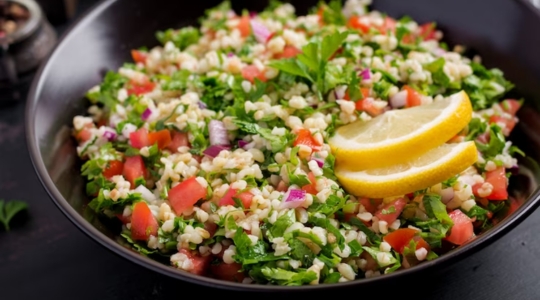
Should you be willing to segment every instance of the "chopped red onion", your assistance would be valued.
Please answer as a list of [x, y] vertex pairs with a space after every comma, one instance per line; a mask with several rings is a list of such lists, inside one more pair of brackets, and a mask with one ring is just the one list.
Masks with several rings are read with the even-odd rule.
[[252, 10], [249, 14], [250, 18], [255, 18], [257, 16], [257, 12], [253, 11]]
[[266, 26], [259, 22], [253, 19], [249, 21], [253, 30], [253, 33], [256, 39], [259, 43], [266, 43], [271, 34], [271, 33]]
[[210, 144], [212, 145], [216, 145], [229, 146], [230, 144], [228, 137], [227, 131], [225, 127], [223, 122], [218, 120], [211, 120], [208, 126], [209, 126], [209, 132]]
[[337, 86], [334, 91], [334, 95], [336, 99], [336, 100], [343, 99], [344, 99], [347, 88], [346, 84], [341, 86]]
[[239, 140], [238, 142], [238, 146], [239, 148], [243, 148], [250, 143], [244, 140]]
[[508, 169], [512, 174], [513, 175], [518, 175], [519, 173], [519, 166], [517, 165], [513, 166], [511, 167], [513, 168]]
[[206, 109], [207, 107], [207, 106], [204, 102], [200, 101], [198, 103], [198, 107], [201, 109]]
[[227, 55], [227, 57], [231, 58], [232, 56], [233, 58], [234, 54], [233, 52], [229, 52]]
[[153, 112], [149, 109], [151, 108], [146, 108], [146, 110], [142, 113], [141, 118], [141, 119], [145, 121], [149, 118], [152, 113]]
[[285, 194], [282, 201], [281, 206], [283, 208], [295, 208], [301, 206], [304, 202], [306, 194], [307, 193], [303, 190], [299, 189], [289, 189]]
[[316, 157], [314, 157], [312, 156], [311, 160], [316, 161], [319, 167], [322, 168], [324, 165], [324, 159]]
[[359, 76], [361, 76], [363, 80], [370, 80], [371, 78], [371, 72], [369, 68], [367, 68], [363, 70], [359, 73]]
[[400, 108], [406, 106], [408, 94], [407, 90], [402, 90], [391, 97], [389, 102], [393, 109], [394, 108]]
[[442, 189], [441, 192], [441, 201], [445, 204], [446, 204], [451, 201], [454, 197], [454, 189], [451, 187], [447, 187], [449, 188]]
[[111, 141], [115, 139], [117, 135], [116, 134], [115, 132], [109, 131], [105, 131], [103, 135], [108, 141]]
[[217, 145], [212, 145], [203, 151], [203, 154], [212, 158], [213, 158], [219, 155], [220, 152], [224, 150], [230, 150], [230, 148], [229, 146]]

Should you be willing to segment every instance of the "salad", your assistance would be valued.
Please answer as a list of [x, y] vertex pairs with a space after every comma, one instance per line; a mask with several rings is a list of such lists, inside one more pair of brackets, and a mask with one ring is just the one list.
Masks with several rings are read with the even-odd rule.
[[[161, 46], [132, 50], [133, 61], [107, 73], [102, 83], [87, 92], [91, 105], [86, 116], [74, 116], [73, 123], [78, 155], [84, 162], [81, 173], [87, 180], [88, 207], [99, 215], [119, 221], [122, 242], [133, 250], [187, 272], [242, 283], [289, 285], [337, 283], [384, 275], [431, 260], [470, 241], [513, 211], [517, 205], [508, 193], [508, 178], [517, 167], [516, 155], [525, 155], [507, 139], [518, 120], [515, 116], [523, 101], [505, 97], [513, 87], [500, 70], [484, 68], [479, 57], [465, 58], [462, 46], [451, 48], [442, 41], [443, 34], [434, 23], [419, 24], [407, 16], [397, 19], [369, 9], [369, 0], [347, 0], [342, 6], [341, 1], [322, 2], [305, 16], [296, 16], [294, 6], [273, 0], [263, 12], [234, 12], [227, 1], [207, 11], [198, 26], [156, 32]], [[459, 91], [471, 109], [470, 119], [447, 143], [468, 143], [477, 148], [477, 157], [460, 172], [446, 170], [445, 179], [399, 195], [366, 196], [343, 187], [335, 172], [338, 160], [329, 142], [344, 125], [374, 122], [395, 110], [406, 116], [416, 108], [441, 103]]]

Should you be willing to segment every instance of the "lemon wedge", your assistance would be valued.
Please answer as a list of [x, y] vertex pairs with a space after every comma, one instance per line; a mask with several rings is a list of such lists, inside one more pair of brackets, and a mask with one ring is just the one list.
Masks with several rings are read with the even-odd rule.
[[477, 150], [474, 142], [469, 142], [444, 144], [429, 151], [422, 155], [407, 162], [386, 167], [357, 171], [351, 169], [346, 165], [342, 165], [336, 166], [335, 173], [341, 184], [346, 191], [356, 196], [375, 198], [379, 198], [399, 196], [429, 187], [448, 179], [455, 175], [460, 173], [476, 162], [478, 158]]
[[472, 107], [468, 95], [462, 91], [430, 104], [405, 109], [389, 111], [368, 121], [357, 121], [339, 128], [333, 137], [329, 139], [329, 144], [336, 159], [337, 165], [346, 165], [353, 169], [369, 169], [382, 167], [404, 162], [421, 155], [429, 150], [439, 146], [449, 140], [462, 130], [468, 124], [472, 117]]

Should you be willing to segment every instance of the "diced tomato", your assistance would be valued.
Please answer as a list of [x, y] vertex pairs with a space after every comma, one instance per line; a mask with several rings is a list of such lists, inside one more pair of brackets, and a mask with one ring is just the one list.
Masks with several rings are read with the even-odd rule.
[[137, 95], [137, 96], [148, 93], [152, 91], [153, 91], [156, 86], [156, 84], [155, 83], [148, 80], [147, 81], [141, 82], [130, 81], [128, 84], [127, 91], [128, 95]]
[[170, 145], [171, 141], [172, 141], [170, 131], [165, 129], [156, 132], [152, 132], [148, 134], [148, 141], [150, 145], [155, 145], [153, 144], [157, 143], [159, 149], [163, 149]]
[[430, 250], [430, 246], [423, 238], [419, 236], [416, 236], [412, 238], [416, 243], [416, 250], [421, 249], [419, 248], [424, 248], [429, 251]]
[[347, 24], [349, 28], [359, 29], [357, 30], [359, 30], [365, 34], [369, 33], [370, 29], [370, 26], [362, 21], [360, 17], [358, 16], [354, 16], [350, 17]]
[[379, 198], [380, 199], [372, 199], [364, 197], [362, 198], [360, 198], [359, 201], [364, 207], [366, 211], [371, 213], [374, 214], [377, 210], [379, 206], [382, 202], [383, 200]]
[[108, 162], [108, 166], [104, 169], [103, 174], [105, 178], [109, 179], [114, 176], [119, 175], [121, 175], [123, 172], [124, 165], [122, 161], [114, 160], [115, 161], [110, 161]]
[[246, 37], [250, 35], [251, 33], [251, 26], [250, 19], [249, 15], [245, 15], [241, 17], [237, 26], [237, 27], [240, 32], [242, 37]]
[[131, 53], [131, 55], [133, 59], [136, 63], [145, 63], [148, 55], [148, 53], [142, 51], [136, 50], [132, 50]]
[[344, 213], [344, 216], [343, 217], [345, 222], [349, 222], [351, 218], [357, 217], [356, 216], [356, 214], [354, 213]]
[[454, 224], [450, 230], [450, 235], [445, 239], [448, 241], [456, 245], [461, 245], [471, 239], [474, 235], [472, 220], [460, 210], [457, 209], [448, 214], [452, 220]]
[[185, 146], [190, 147], [189, 139], [188, 138], [188, 134], [184, 132], [175, 131], [171, 131], [171, 141], [167, 147], [165, 147], [173, 153], [177, 152], [179, 147], [181, 147]]
[[240, 271], [242, 269], [242, 265], [236, 262], [229, 264], [223, 262], [218, 264], [210, 264], [210, 272], [218, 279], [235, 282], [241, 282], [245, 277], [244, 272]]
[[313, 151], [318, 151], [320, 150], [322, 145], [317, 141], [315, 139], [312, 135], [310, 131], [307, 129], [300, 129], [297, 134], [297, 137], [293, 144], [294, 146], [303, 145], [310, 147]]
[[206, 275], [208, 271], [212, 257], [211, 255], [203, 256], [201, 256], [198, 252], [192, 251], [185, 249], [180, 249], [179, 252], [185, 254], [192, 263], [192, 267], [188, 272], [198, 275]]
[[[363, 96], [362, 99], [369, 97], [370, 90], [371, 89], [362, 87], [363, 88], [360, 88], [362, 95]], [[347, 91], [344, 96], [344, 100], [350, 100], [350, 96], [348, 92], [349, 91]]]
[[177, 215], [181, 215], [185, 210], [192, 208], [195, 203], [200, 200], [206, 198], [207, 194], [207, 189], [202, 186], [194, 177], [192, 177], [182, 182], [171, 189], [168, 194], [169, 201], [174, 210]]
[[114, 215], [123, 223], [121, 224], [126, 224], [131, 222], [131, 216], [127, 217], [126, 217], [121, 213], [116, 214]]
[[80, 142], [85, 142], [89, 140], [92, 136], [90, 130], [86, 129], [82, 129], [77, 133], [75, 137]]
[[302, 51], [295, 47], [290, 45], [286, 45], [282, 53], [276, 54], [275, 58], [280, 59], [293, 58], [302, 53]]
[[286, 192], [288, 189], [288, 187], [284, 181], [280, 181], [278, 184], [278, 186], [276, 188], [277, 191], [282, 192]]
[[248, 209], [251, 205], [252, 200], [253, 196], [250, 192], [246, 192], [238, 193], [238, 190], [231, 188], [229, 188], [229, 189], [225, 195], [221, 198], [218, 204], [220, 206], [224, 206], [228, 205], [235, 206], [236, 202], [235, 204], [234, 198], [238, 198], [242, 203], [244, 207], [244, 208]]
[[315, 175], [311, 172], [309, 172], [308, 177], [310, 184], [307, 184], [302, 187], [302, 191], [303, 190], [308, 193], [314, 195], [316, 195], [318, 192], [316, 188], [316, 180]]
[[516, 124], [516, 120], [512, 117], [513, 118], [508, 118], [501, 116], [496, 115], [492, 115], [489, 120], [490, 125], [491, 124], [504, 124], [503, 131], [504, 136], [508, 136], [514, 128]]
[[417, 91], [410, 87], [406, 85], [403, 87], [407, 92], [407, 100], [406, 107], [412, 107], [421, 105], [421, 99], [420, 95]]
[[149, 146], [151, 145], [149, 141], [148, 132], [148, 130], [144, 128], [141, 128], [136, 131], [131, 133], [130, 134], [130, 142], [132, 147], [137, 148], [139, 149], [143, 147]]
[[518, 100], [514, 99], [507, 99], [503, 101], [502, 101], [500, 105], [503, 110], [507, 113], [513, 116], [515, 116], [517, 112], [518, 112], [522, 105], [522, 102]]
[[435, 36], [436, 30], [436, 24], [432, 22], [431, 23], [427, 23], [420, 26], [419, 31], [419, 36], [425, 41], [432, 40], [436, 39], [436, 34]]
[[142, 157], [137, 155], [138, 156], [134, 156], [126, 157], [123, 168], [123, 174], [124, 178], [130, 182], [132, 190], [135, 187], [135, 181], [139, 178], [145, 178], [147, 174], [147, 171], [143, 161]]
[[158, 227], [159, 227], [157, 220], [156, 220], [146, 202], [142, 201], [134, 204], [131, 219], [131, 233], [133, 240], [142, 240], [146, 241], [151, 236], [157, 236]]
[[493, 200], [504, 200], [508, 199], [508, 183], [506, 175], [506, 169], [502, 166], [494, 170], [486, 172], [486, 177], [485, 181], [491, 184], [493, 187], [492, 193], [486, 199]]
[[375, 104], [375, 100], [372, 98], [367, 98], [363, 99], [356, 102], [355, 106], [357, 111], [363, 111], [367, 113], [373, 117], [377, 116], [383, 113], [385, 111], [381, 108], [376, 106]]
[[322, 6], [318, 9], [317, 14], [319, 18], [319, 23], [322, 25], [324, 25], [324, 8], [325, 10], [324, 6]]
[[397, 24], [396, 20], [386, 15], [384, 23], [381, 30], [383, 33], [394, 32], [397, 26]]
[[403, 210], [407, 202], [404, 198], [398, 198], [398, 199], [394, 201], [384, 205], [381, 209], [376, 212], [375, 215], [379, 220], [386, 221], [389, 225], [393, 223], [399, 216]]
[[261, 81], [265, 82], [266, 80], [264, 73], [259, 70], [256, 66], [252, 65], [248, 65], [242, 69], [242, 74], [243, 78], [253, 83], [255, 81], [255, 77]]
[[403, 253], [403, 249], [408, 246], [411, 240], [418, 232], [417, 230], [408, 228], [401, 228], [389, 233], [382, 239], [389, 244], [395, 250], [400, 253]]

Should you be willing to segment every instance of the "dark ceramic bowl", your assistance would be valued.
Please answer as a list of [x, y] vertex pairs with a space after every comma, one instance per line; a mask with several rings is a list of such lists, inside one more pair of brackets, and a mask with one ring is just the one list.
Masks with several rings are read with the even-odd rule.
[[[186, 4], [179, 1], [157, 0], [150, 1], [118, 0], [101, 2], [69, 30], [49, 59], [41, 68], [33, 83], [27, 106], [27, 137], [32, 160], [41, 181], [56, 204], [71, 221], [94, 240], [121, 256], [147, 268], [174, 278], [200, 284], [230, 289], [258, 291], [284, 291], [367, 286], [399, 280], [464, 257], [485, 247], [508, 232], [533, 212], [540, 202], [540, 194], [536, 188], [540, 178], [540, 171], [532, 161], [540, 161], [540, 89], [540, 35], [534, 33], [540, 29], [540, 14], [529, 2], [513, 0], [490, 0], [488, 8], [485, 0], [375, 0], [374, 8], [388, 13], [394, 17], [408, 15], [421, 22], [436, 20], [450, 44], [468, 45], [472, 51], [481, 55], [488, 66], [501, 68], [517, 86], [516, 92], [527, 99], [526, 105], [520, 112], [521, 122], [511, 139], [528, 154], [530, 159], [521, 160], [520, 174], [512, 178], [511, 191], [521, 205], [514, 213], [473, 241], [437, 259], [412, 268], [380, 277], [330, 285], [291, 287], [260, 285], [245, 285], [196, 276], [146, 258], [122, 246], [117, 238], [118, 228], [112, 228], [86, 208], [87, 198], [84, 193], [84, 184], [79, 172], [80, 166], [70, 132], [72, 117], [85, 112], [86, 103], [81, 99], [87, 90], [101, 81], [104, 71], [117, 69], [125, 61], [130, 60], [129, 49], [156, 45], [155, 31], [194, 23], [206, 8], [216, 5], [219, 1], [197, 1]], [[235, 8], [262, 9], [264, 2], [246, 1], [232, 1]], [[301, 15], [317, 1], [292, 1]]]

